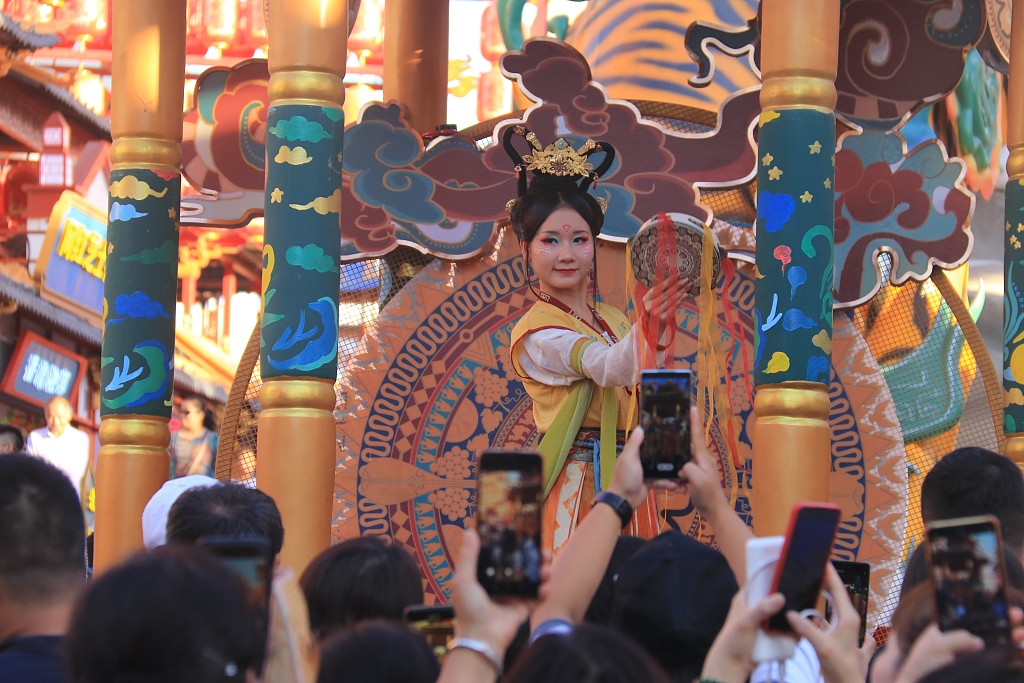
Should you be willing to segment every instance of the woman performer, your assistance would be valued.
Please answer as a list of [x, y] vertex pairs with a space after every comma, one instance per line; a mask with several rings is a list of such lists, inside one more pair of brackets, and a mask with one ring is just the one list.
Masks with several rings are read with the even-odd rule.
[[[510, 348], [512, 364], [534, 402], [534, 417], [542, 438], [539, 448], [544, 458], [545, 500], [543, 519], [545, 538], [552, 539], [556, 554], [610, 478], [617, 451], [624, 444], [624, 431], [636, 425], [630, 410], [632, 392], [638, 381], [636, 331], [622, 312], [602, 303], [589, 304], [587, 294], [592, 282], [596, 291], [596, 240], [604, 221], [604, 202], [585, 191], [612, 165], [616, 151], [609, 143], [588, 140], [578, 152], [562, 138], [543, 149], [534, 134], [520, 125], [507, 127], [502, 143], [516, 165], [520, 196], [507, 207], [527, 265], [539, 282], [539, 292], [530, 287], [539, 300], [514, 326]], [[629, 533], [649, 538], [658, 533], [659, 523], [652, 492], [644, 509], [631, 517]], [[532, 153], [521, 157], [511, 142], [516, 135], [526, 137]], [[605, 157], [596, 169], [586, 158], [601, 151]], [[674, 277], [661, 284], [662, 289], [689, 284]], [[535, 171], [527, 188], [526, 171]], [[667, 311], [660, 310], [662, 326]]]

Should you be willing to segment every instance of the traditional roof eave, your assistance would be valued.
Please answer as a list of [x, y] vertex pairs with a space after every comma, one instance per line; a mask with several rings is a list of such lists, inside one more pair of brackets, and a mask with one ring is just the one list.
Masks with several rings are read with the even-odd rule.
[[58, 41], [58, 36], [41, 34], [21, 28], [18, 22], [9, 15], [0, 12], [0, 45], [6, 46], [16, 52], [24, 50], [35, 50], [54, 47]]

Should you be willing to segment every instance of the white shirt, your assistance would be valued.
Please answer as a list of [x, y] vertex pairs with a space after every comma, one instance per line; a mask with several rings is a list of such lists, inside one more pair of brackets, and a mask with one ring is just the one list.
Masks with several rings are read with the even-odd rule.
[[820, 683], [823, 679], [821, 675], [820, 664], [816, 652], [810, 642], [805, 639], [801, 638], [797, 644], [794, 656], [786, 661], [781, 671], [777, 662], [766, 662], [759, 665], [753, 673], [750, 679], [750, 683]]
[[90, 445], [88, 434], [68, 425], [59, 436], [53, 435], [47, 426], [34, 430], [28, 435], [25, 452], [39, 457], [65, 472], [81, 499], [81, 489], [88, 466]]

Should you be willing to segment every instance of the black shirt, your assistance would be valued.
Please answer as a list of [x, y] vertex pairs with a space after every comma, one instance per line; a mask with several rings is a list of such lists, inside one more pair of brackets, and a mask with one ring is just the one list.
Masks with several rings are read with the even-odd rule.
[[0, 683], [67, 683], [67, 677], [64, 669], [63, 636], [29, 636], [12, 638], [0, 643]]

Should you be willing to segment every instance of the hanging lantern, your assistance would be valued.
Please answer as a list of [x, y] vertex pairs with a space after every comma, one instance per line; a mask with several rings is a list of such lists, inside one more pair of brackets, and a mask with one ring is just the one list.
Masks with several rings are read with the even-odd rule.
[[252, 49], [265, 49], [268, 44], [268, 36], [264, 12], [264, 0], [242, 0], [240, 29], [245, 37], [245, 45]]
[[348, 47], [350, 51], [355, 52], [368, 51], [373, 52], [379, 50], [383, 41], [384, 21], [384, 0], [362, 0], [356, 20], [348, 39]]
[[202, 0], [201, 5], [202, 37], [204, 43], [207, 47], [216, 46], [222, 48], [230, 46], [236, 39], [239, 16], [238, 0]]
[[492, 0], [483, 12], [481, 20], [481, 30], [480, 49], [483, 57], [493, 63], [497, 62], [506, 51], [506, 47], [502, 37], [497, 11], [496, 0]]

